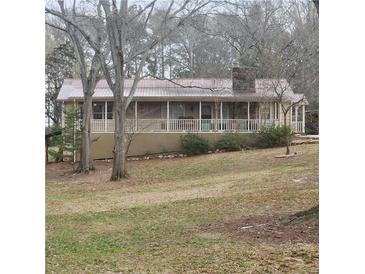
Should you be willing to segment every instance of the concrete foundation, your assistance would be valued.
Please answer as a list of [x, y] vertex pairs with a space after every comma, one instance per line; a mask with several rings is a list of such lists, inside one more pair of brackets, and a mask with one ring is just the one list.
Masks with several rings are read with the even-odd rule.
[[[181, 150], [180, 143], [180, 137], [185, 133], [139, 133], [134, 135], [133, 139], [129, 149], [128, 156], [133, 156], [149, 154], [156, 153], [169, 152], [173, 152]], [[95, 159], [113, 158], [114, 133], [93, 133], [92, 136], [93, 141], [92, 146], [92, 158]], [[213, 144], [220, 139], [223, 133], [197, 133], [201, 136], [208, 140], [210, 144]]]

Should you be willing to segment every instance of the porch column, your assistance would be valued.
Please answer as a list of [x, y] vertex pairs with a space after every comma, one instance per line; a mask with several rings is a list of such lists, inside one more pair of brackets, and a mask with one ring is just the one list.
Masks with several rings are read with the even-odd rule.
[[[261, 103], [256, 104], [258, 105], [258, 128], [260, 131], [261, 127]], [[257, 119], [256, 116], [255, 118]], [[266, 121], [266, 118], [265, 119]]]
[[222, 100], [220, 103], [220, 130], [223, 130], [223, 113]]
[[65, 120], [64, 113], [65, 108], [64, 101], [62, 101], [61, 110], [61, 125], [63, 129], [65, 125], [65, 123], [64, 118]]
[[280, 118], [275, 114], [278, 114], [278, 107], [275, 101], [274, 104], [274, 114], [275, 126], [277, 126], [277, 122], [276, 119]]
[[136, 99], [135, 104], [135, 108], [134, 106], [135, 110], [135, 130], [137, 133], [138, 129], [138, 119], [137, 121], [138, 117], [138, 104]]
[[107, 101], [105, 101], [104, 112], [104, 131], [107, 132]]
[[278, 103], [277, 106], [278, 110], [278, 114], [279, 126], [281, 126], [281, 115], [282, 111], [281, 107], [281, 103]]
[[199, 131], [201, 131], [201, 101], [199, 101]]
[[167, 101], [167, 122], [166, 120], [167, 124], [167, 128], [166, 126], [167, 130], [168, 133], [170, 129], [169, 120], [170, 120], [169, 117], [170, 119], [169, 115], [170, 117], [169, 112], [169, 101]]
[[295, 122], [296, 126], [295, 127], [296, 131], [298, 131], [298, 106], [295, 106]]
[[[76, 128], [77, 127], [73, 126], [73, 144], [75, 148], [76, 138]], [[73, 161], [75, 164], [76, 160], [76, 151], [74, 148], [73, 153]], [[73, 103], [73, 109], [74, 107], [73, 111], [76, 111], [76, 101], [74, 98]]]
[[248, 131], [250, 131], [250, 102], [246, 102], [248, 103]]
[[302, 132], [305, 133], [305, 106], [303, 103], [302, 108]]

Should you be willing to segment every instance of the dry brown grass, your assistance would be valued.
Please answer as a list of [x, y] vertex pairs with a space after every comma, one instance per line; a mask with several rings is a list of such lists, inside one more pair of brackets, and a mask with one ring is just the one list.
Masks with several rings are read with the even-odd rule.
[[47, 204], [47, 271], [86, 272], [102, 273], [106, 271], [137, 272], [164, 272], [169, 273], [184, 272], [199, 273], [203, 272], [214, 273], [247, 271], [251, 273], [280, 272], [312, 273], [318, 271], [318, 244], [298, 240], [294, 245], [289, 242], [280, 243], [263, 243], [259, 241], [235, 238], [233, 232], [217, 230], [204, 232], [198, 228], [210, 224], [231, 223], [251, 215], [291, 214], [318, 204], [318, 144], [293, 146], [293, 151], [302, 152], [297, 157], [280, 159], [273, 157], [281, 152], [283, 148], [226, 153], [166, 160], [155, 160], [128, 162], [130, 178], [122, 182], [109, 182], [111, 164], [103, 161], [97, 162], [97, 170], [87, 175], [73, 175], [68, 164], [51, 164], [47, 170], [46, 200]]

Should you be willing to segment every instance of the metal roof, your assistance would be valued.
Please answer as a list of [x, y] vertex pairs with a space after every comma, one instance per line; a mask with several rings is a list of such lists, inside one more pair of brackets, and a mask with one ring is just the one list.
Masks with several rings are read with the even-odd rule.
[[[241, 100], [255, 100], [274, 99], [277, 97], [274, 91], [274, 86], [277, 85], [285, 89], [285, 100], [292, 101], [301, 99], [304, 94], [294, 94], [286, 80], [260, 79], [255, 79], [255, 88], [256, 92], [250, 93], [232, 90], [232, 83], [231, 79], [178, 79], [173, 81], [153, 79], [142, 79], [138, 84], [134, 97], [137, 100], [190, 100], [190, 101], [198, 99], [203, 100], [211, 100], [216, 98], [222, 100], [232, 101]], [[83, 94], [81, 80], [77, 79], [66, 79], [60, 91], [57, 99], [62, 101], [83, 100]], [[112, 99], [113, 95], [105, 80], [100, 80], [95, 88], [94, 99]], [[125, 79], [125, 96], [128, 96], [131, 87], [133, 83], [133, 79]]]

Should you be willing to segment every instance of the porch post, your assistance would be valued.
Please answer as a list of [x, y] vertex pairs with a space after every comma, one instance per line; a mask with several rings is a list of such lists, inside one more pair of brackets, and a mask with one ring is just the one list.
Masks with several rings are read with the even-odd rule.
[[298, 131], [298, 106], [295, 106], [295, 122], [296, 126], [295, 127], [296, 131]]
[[62, 101], [61, 110], [61, 125], [63, 129], [65, 125], [64, 118], [65, 120], [64, 113], [65, 107], [64, 102], [65, 101]]
[[291, 105], [290, 110], [290, 115], [289, 124], [288, 122], [291, 131], [293, 131], [292, 119], [293, 113], [293, 108]]
[[137, 121], [138, 117], [138, 104], [136, 99], [135, 104], [135, 130], [137, 133], [138, 129], [138, 119]]
[[[257, 103], [258, 107], [258, 128], [260, 131], [261, 127], [261, 121], [262, 123], [261, 118], [261, 103]], [[264, 119], [266, 123], [266, 118], [264, 118]]]
[[250, 102], [246, 102], [248, 103], [248, 131], [250, 131]]
[[281, 103], [278, 103], [277, 107], [278, 109], [278, 114], [279, 126], [281, 126], [281, 115], [282, 111], [281, 107]]
[[305, 133], [305, 106], [303, 103], [302, 108], [302, 132]]
[[199, 101], [199, 131], [201, 131], [201, 101]]
[[277, 115], [276, 117], [277, 111], [277, 103], [275, 102], [273, 102], [274, 106], [274, 113], [273, 118], [275, 126], [276, 125], [276, 121]]
[[[73, 153], [73, 163], [77, 162], [76, 161], [76, 152], [75, 148], [76, 138], [76, 128], [74, 124], [73, 126], [73, 144], [74, 148]], [[77, 100], [73, 99], [73, 106], [75, 112], [76, 110], [76, 101]]]
[[222, 112], [223, 109], [222, 104], [222, 100], [220, 103], [220, 130], [223, 130], [223, 110]]
[[107, 132], [107, 101], [105, 101], [104, 112], [104, 131]]
[[167, 128], [166, 126], [167, 130], [168, 133], [170, 129], [169, 120], [170, 120], [169, 115], [170, 117], [169, 112], [169, 101], [167, 101], [167, 122], [166, 120], [167, 124]]

